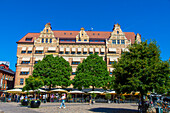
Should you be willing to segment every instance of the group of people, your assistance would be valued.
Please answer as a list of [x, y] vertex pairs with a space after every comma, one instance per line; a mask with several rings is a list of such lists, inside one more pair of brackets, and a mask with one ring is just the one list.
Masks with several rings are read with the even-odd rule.
[[27, 99], [28, 98], [27, 95], [23, 95], [15, 94], [14, 95], [10, 94], [7, 96], [7, 102], [12, 102], [10, 101], [19, 102], [23, 99]]

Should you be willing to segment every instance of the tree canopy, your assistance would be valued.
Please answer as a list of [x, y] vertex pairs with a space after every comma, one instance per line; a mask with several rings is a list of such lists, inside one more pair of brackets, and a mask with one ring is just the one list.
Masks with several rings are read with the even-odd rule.
[[58, 57], [60, 56], [53, 57], [53, 55], [46, 55], [48, 56], [44, 57], [42, 61], [38, 61], [38, 63], [34, 65], [33, 76], [36, 77], [42, 77], [40, 78], [44, 81], [44, 85], [50, 86], [49, 87], [50, 90], [52, 88], [50, 87], [55, 87], [57, 84], [57, 86], [66, 87], [70, 85], [71, 83], [70, 76], [72, 71], [72, 67], [69, 64], [63, 57]]
[[118, 63], [113, 64], [114, 69], [113, 72], [113, 76], [115, 76], [114, 85], [115, 90], [119, 93], [125, 93], [125, 92], [129, 93], [132, 91], [140, 91], [141, 95], [145, 95], [148, 91], [152, 91], [154, 88], [157, 93], [162, 93], [167, 92], [167, 89], [170, 89], [170, 77], [169, 79], [170, 74], [170, 70], [168, 61], [162, 61], [160, 58], [160, 50], [155, 41], [147, 42], [149, 41], [144, 41], [139, 44], [135, 43], [135, 44], [129, 47], [129, 52], [124, 52], [121, 56]]
[[34, 90], [38, 89], [44, 85], [44, 83], [40, 77], [38, 77], [28, 76], [30, 77], [26, 79], [26, 84], [23, 88], [23, 91], [25, 91], [28, 90], [26, 91], [30, 90]]
[[85, 59], [84, 59], [82, 63], [78, 65], [76, 72], [76, 76], [74, 77], [73, 82], [74, 88], [82, 89], [82, 87], [89, 88], [91, 86], [93, 87], [93, 91], [95, 87], [105, 87], [107, 86], [109, 81], [111, 77], [109, 76], [109, 72], [107, 71], [107, 67], [106, 62], [102, 59], [104, 58], [100, 57], [96, 54], [92, 54], [89, 56]]

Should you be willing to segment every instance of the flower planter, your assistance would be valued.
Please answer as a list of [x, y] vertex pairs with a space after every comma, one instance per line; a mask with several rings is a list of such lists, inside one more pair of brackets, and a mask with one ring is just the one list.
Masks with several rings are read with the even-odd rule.
[[22, 100], [21, 103], [23, 106], [28, 106], [29, 102], [29, 100]]
[[40, 104], [41, 104], [40, 100], [33, 100], [35, 101], [31, 101], [30, 106], [32, 108], [39, 108]]

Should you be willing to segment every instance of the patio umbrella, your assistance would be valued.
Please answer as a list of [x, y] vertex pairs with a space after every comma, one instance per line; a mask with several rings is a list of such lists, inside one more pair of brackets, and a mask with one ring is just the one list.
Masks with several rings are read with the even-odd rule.
[[9, 89], [11, 90], [6, 90], [7, 93], [21, 93], [25, 93], [21, 91], [23, 90], [19, 89]]
[[67, 93], [74, 94], [83, 94], [85, 92], [81, 91], [71, 91]]
[[90, 93], [101, 94], [104, 92], [96, 91], [89, 91], [91, 92], [87, 92]]
[[114, 91], [109, 91], [106, 93], [112, 94], [116, 94], [116, 92]]
[[[41, 89], [37, 89], [35, 90], [28, 90], [29, 94], [30, 93], [41, 91], [39, 92], [44, 93], [47, 91]], [[27, 92], [26, 90], [25, 92]]]
[[56, 89], [48, 91], [49, 92], [56, 92], [67, 93], [69, 91], [62, 89]]

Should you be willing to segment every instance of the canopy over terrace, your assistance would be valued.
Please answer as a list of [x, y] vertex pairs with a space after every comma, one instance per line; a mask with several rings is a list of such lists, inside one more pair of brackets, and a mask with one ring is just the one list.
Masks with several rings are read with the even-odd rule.
[[68, 91], [63, 89], [53, 89], [55, 90], [51, 90], [46, 93], [58, 92], [63, 93], [68, 93]]
[[38, 92], [38, 91], [42, 93], [48, 92], [46, 91], [41, 89], [37, 89], [35, 90], [29, 90], [24, 92], [34, 93], [32, 92]]
[[84, 92], [82, 91], [71, 91], [67, 93], [74, 94], [84, 94]]
[[99, 94], [103, 94], [103, 92], [97, 91], [89, 91], [91, 92], [87, 92], [91, 94], [92, 93]]
[[26, 93], [21, 91], [23, 90], [19, 89], [11, 89], [9, 90], [3, 91], [5, 92], [14, 94], [18, 93], [16, 94], [21, 94]]

